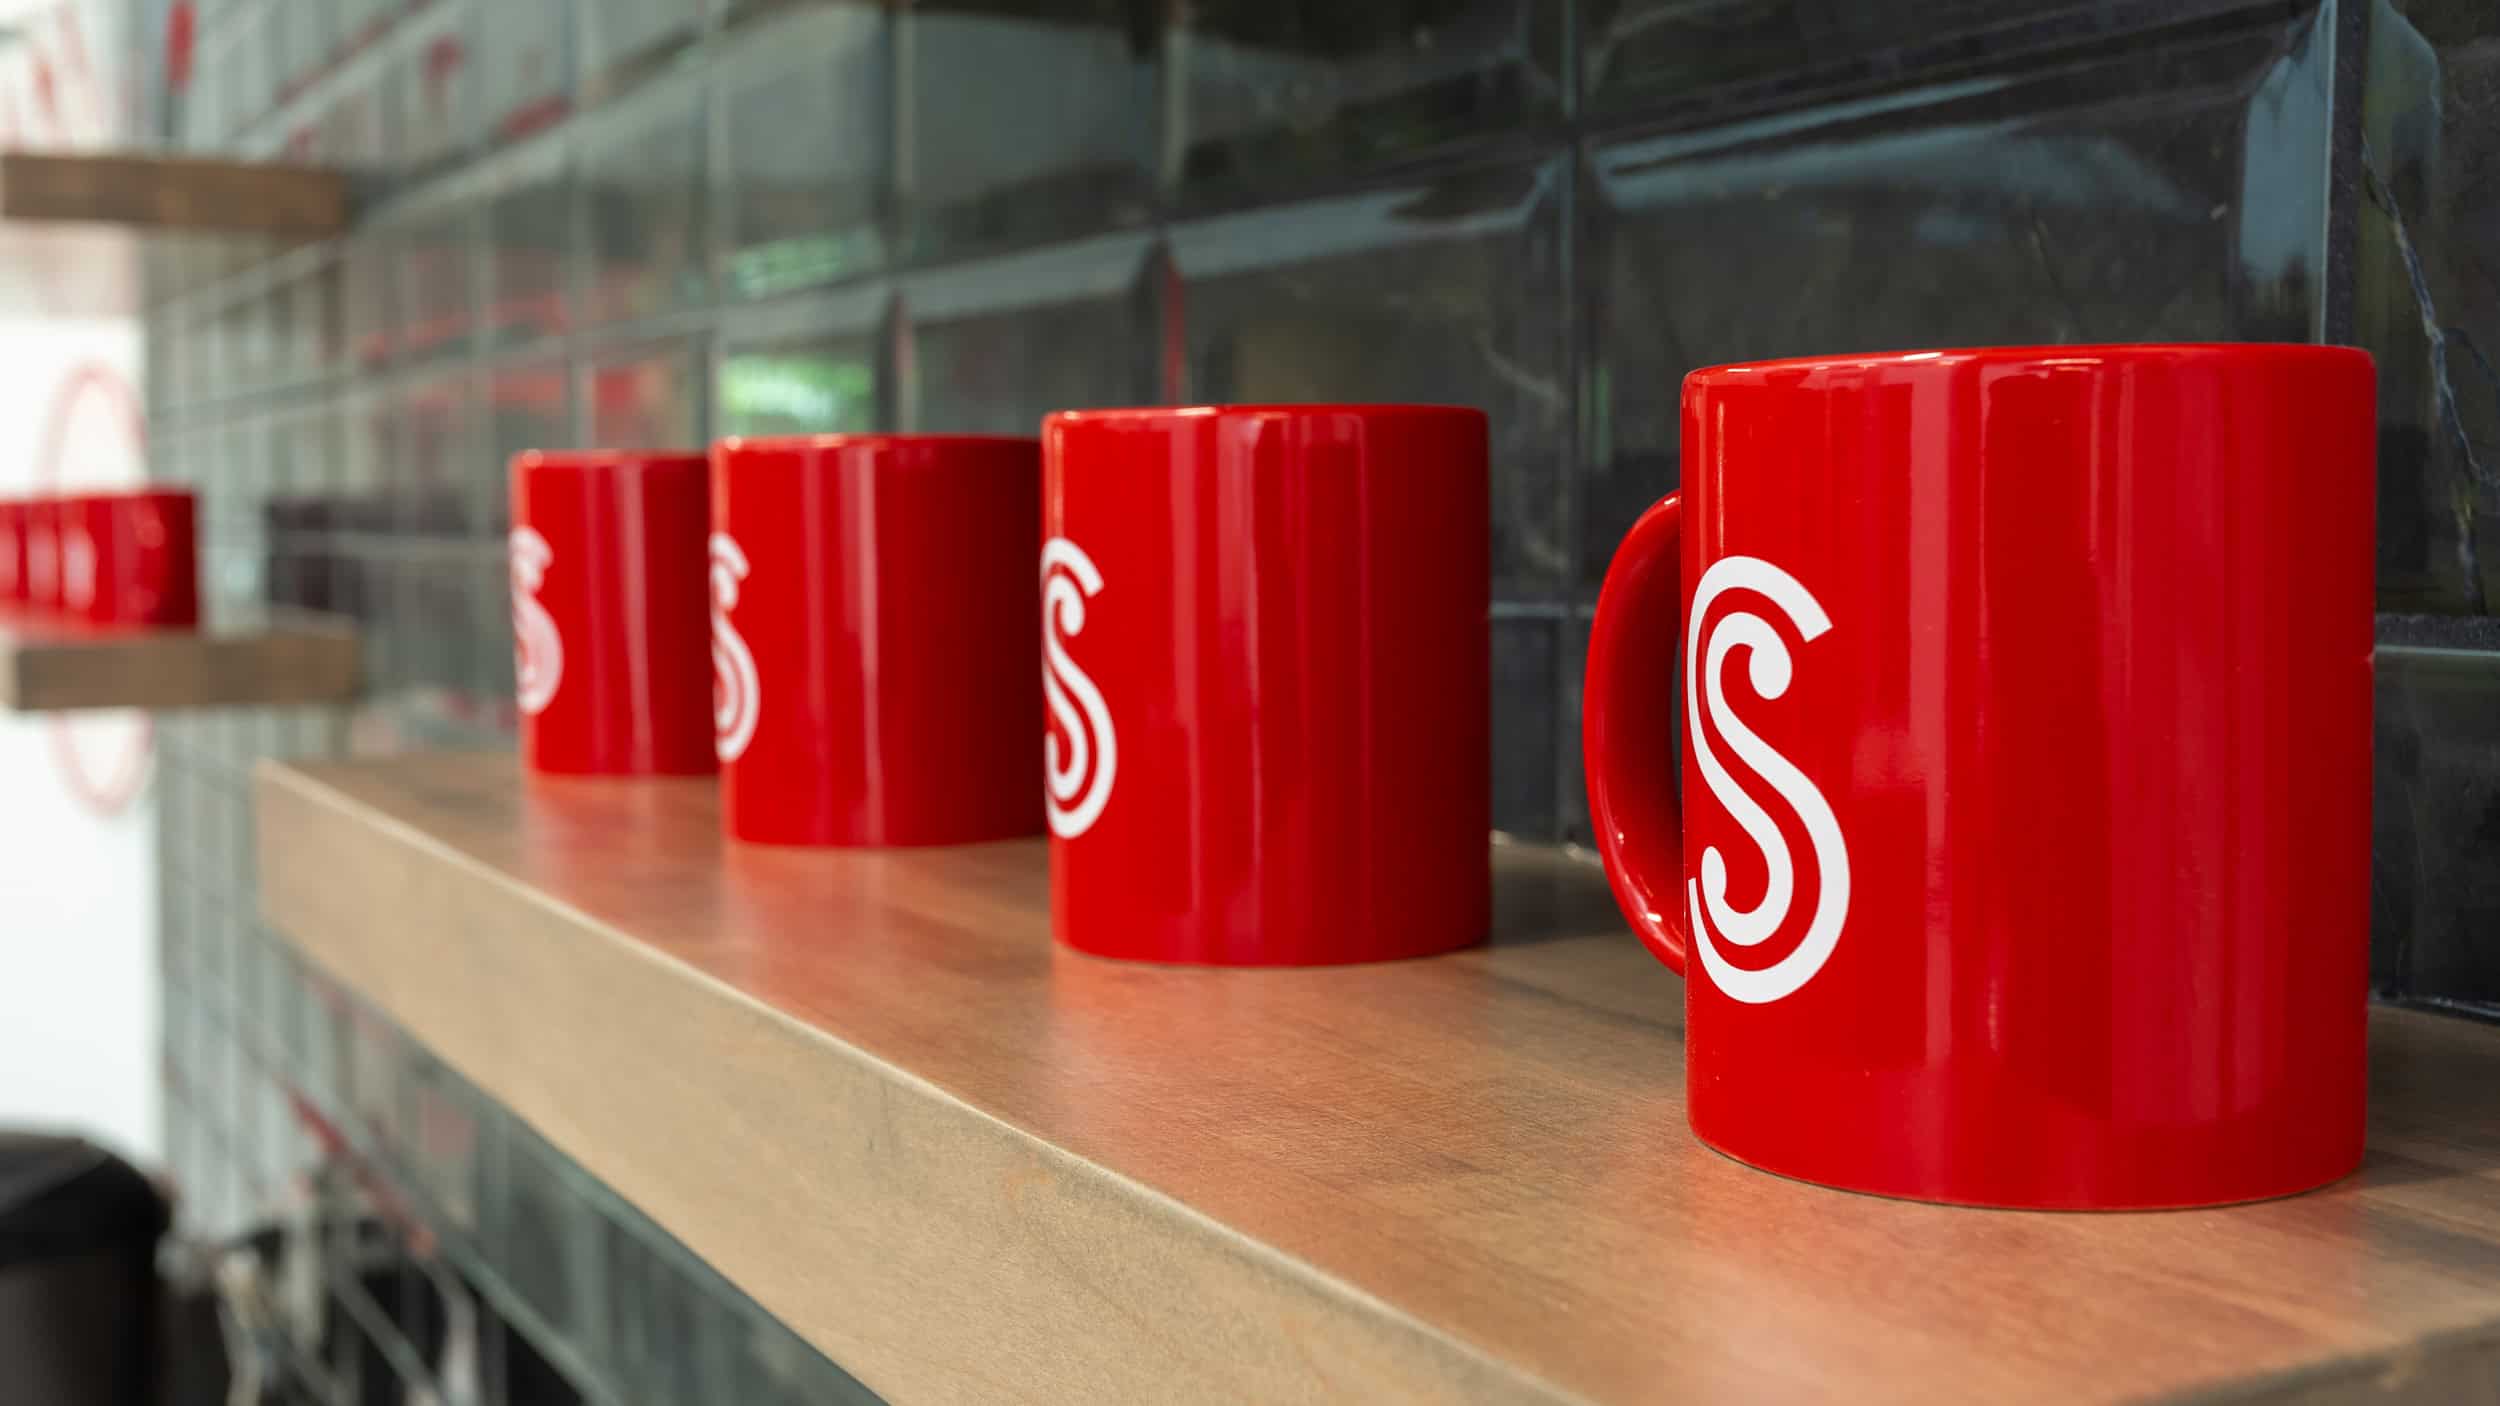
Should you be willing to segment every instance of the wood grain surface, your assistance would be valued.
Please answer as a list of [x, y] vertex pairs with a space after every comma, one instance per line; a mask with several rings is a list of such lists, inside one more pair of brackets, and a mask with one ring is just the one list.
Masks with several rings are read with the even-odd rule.
[[24, 712], [126, 707], [160, 709], [261, 703], [282, 704], [340, 701], [353, 696], [359, 684], [360, 646], [352, 625], [330, 616], [289, 615], [218, 623], [202, 629], [102, 631], [23, 618], [0, 619], [0, 706]]
[[708, 782], [528, 781], [493, 754], [264, 770], [258, 779], [262, 897], [277, 928], [872, 1387], [895, 1401], [2008, 1401], [2203, 1398], [2473, 1402], [2500, 1396], [2500, 1031], [2391, 1009], [2373, 1015], [2372, 1150], [2360, 1175], [2321, 1194], [2225, 1210], [2126, 1215], [2008, 1213], [1932, 1207], [1823, 1190], [1745, 1169], [1700, 1147], [1684, 1127], [1679, 985], [1624, 933], [1598, 876], [1571, 857], [1505, 848], [1497, 865], [1498, 940], [1483, 950], [1406, 964], [1305, 971], [1173, 971], [1062, 953], [1047, 938], [1045, 849], [1038, 841], [926, 852], [807, 852], [726, 845]]
[[144, 154], [12, 151], [0, 154], [0, 219], [117, 224], [159, 230], [324, 237], [344, 231], [351, 215], [348, 179], [337, 171], [291, 165]]

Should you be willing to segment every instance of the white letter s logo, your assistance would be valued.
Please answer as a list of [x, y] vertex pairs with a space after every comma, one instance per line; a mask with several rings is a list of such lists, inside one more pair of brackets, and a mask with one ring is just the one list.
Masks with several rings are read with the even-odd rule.
[[[1851, 898], [1846, 843], [1828, 803], [1812, 781], [1729, 710], [1723, 675], [1726, 656], [1740, 646], [1750, 651], [1748, 678], [1757, 696], [1774, 700], [1786, 693], [1794, 669], [1788, 645], [1771, 622], [1748, 610], [1730, 611], [1709, 628], [1705, 660], [1702, 631], [1715, 599], [1729, 590], [1762, 595], [1787, 616], [1803, 641], [1811, 642], [1831, 629], [1831, 621], [1813, 595], [1791, 575], [1759, 557], [1730, 556], [1715, 562], [1702, 576], [1689, 609], [1685, 650], [1686, 729], [1703, 779], [1714, 797], [1762, 852], [1768, 881], [1758, 906], [1739, 910], [1727, 901], [1727, 864], [1715, 846], [1702, 853], [1698, 877], [1687, 881], [1688, 912], [1694, 947], [1714, 984], [1732, 999], [1749, 1004], [1769, 1003], [1795, 992], [1820, 970], [1835, 948]], [[1725, 738], [1729, 749], [1791, 807], [1809, 838], [1820, 883], [1813, 916], [1797, 948], [1770, 966], [1751, 970], [1730, 964], [1713, 941], [1712, 928], [1731, 945], [1750, 947], [1768, 940], [1787, 918], [1794, 895], [1794, 861], [1777, 825], [1734, 779], [1713, 749], [1702, 719], [1705, 697], [1709, 722]]]
[[1044, 545], [1041, 558], [1044, 628], [1044, 687], [1049, 716], [1046, 732], [1047, 814], [1052, 833], [1066, 840], [1080, 836], [1096, 821], [1109, 798], [1117, 767], [1117, 738], [1102, 692], [1068, 654], [1065, 641], [1083, 632], [1088, 600], [1103, 589], [1103, 578], [1088, 555], [1068, 538], [1054, 537]]
[[711, 609], [716, 753], [721, 762], [735, 762], [750, 745], [759, 719], [760, 687], [754, 656], [727, 614], [739, 601], [741, 584], [750, 572], [749, 561], [737, 542], [726, 533], [711, 533], [708, 544]]
[[550, 543], [532, 527], [516, 527], [509, 534], [510, 567], [516, 652], [516, 691], [518, 708], [526, 715], [537, 715], [550, 704], [561, 682], [564, 662], [563, 643], [555, 621], [536, 596], [554, 559]]

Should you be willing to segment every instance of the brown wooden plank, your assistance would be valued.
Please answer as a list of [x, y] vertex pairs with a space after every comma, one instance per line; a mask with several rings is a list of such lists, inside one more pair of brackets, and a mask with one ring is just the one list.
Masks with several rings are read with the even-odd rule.
[[350, 219], [349, 187], [344, 175], [334, 170], [290, 165], [137, 154], [11, 151], [0, 154], [0, 219], [87, 222], [165, 229], [321, 237], [344, 231]]
[[170, 709], [259, 703], [288, 704], [341, 701], [354, 696], [359, 683], [360, 643], [350, 623], [326, 616], [294, 615], [219, 623], [203, 629], [101, 631], [29, 619], [0, 620], [0, 706], [24, 712], [110, 708]]
[[922, 852], [801, 852], [726, 845], [708, 782], [524, 781], [506, 756], [264, 769], [259, 779], [261, 887], [269, 918], [299, 946], [873, 1387], [895, 1400], [1992, 1401], [2261, 1396], [2269, 1400], [2488, 1400], [2500, 1346], [2500, 1032], [2398, 1010], [2375, 1013], [2372, 1152], [2362, 1174], [2321, 1194], [2228, 1210], [2130, 1215], [2025, 1214], [1930, 1207], [1822, 1190], [1744, 1169], [1701, 1148], [1684, 1128], [1679, 986], [1624, 934], [1593, 871], [1550, 852], [1504, 850], [1497, 868], [1499, 939], [1485, 950], [1421, 962], [1317, 971], [1222, 972], [1123, 965], [1056, 951], [1047, 938], [1045, 853], [1038, 841]]

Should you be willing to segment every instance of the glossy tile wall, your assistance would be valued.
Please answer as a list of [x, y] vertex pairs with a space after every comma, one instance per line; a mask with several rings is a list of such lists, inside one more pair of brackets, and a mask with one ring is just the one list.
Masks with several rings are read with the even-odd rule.
[[928, 0], [883, 5], [812, 0], [360, 0], [353, 6], [226, 0], [201, 4], [199, 77], [157, 115], [186, 147], [351, 163], [372, 181], [374, 212], [348, 239], [254, 263], [215, 249], [161, 250], [151, 274], [151, 402], [159, 471], [210, 486], [217, 588], [353, 611], [373, 631], [378, 696], [353, 722], [359, 746], [509, 734], [501, 463], [530, 444], [694, 442], [721, 431], [1028, 428], [1048, 408], [1170, 400], [1410, 398], [1480, 404], [1494, 417], [1496, 823], [1531, 840], [1587, 840], [1575, 721], [1588, 618], [1610, 549], [1640, 507], [1676, 484], [1676, 382], [1696, 365], [1793, 353], [1997, 342], [2187, 339], [2356, 340], [2379, 354], [2383, 387], [2375, 980], [2384, 994], [2500, 1008], [2500, 202], [2500, 9], [2486, 0]]

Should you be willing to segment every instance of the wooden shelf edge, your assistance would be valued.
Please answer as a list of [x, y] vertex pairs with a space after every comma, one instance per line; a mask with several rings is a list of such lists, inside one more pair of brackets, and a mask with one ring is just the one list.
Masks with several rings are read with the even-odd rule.
[[264, 916], [298, 948], [888, 1399], [1459, 1401], [2189, 1399], [2454, 1400], [2500, 1353], [2500, 1031], [2399, 1010], [2373, 1011], [2372, 1157], [2360, 1176], [2313, 1196], [2211, 1211], [2112, 1216], [1966, 1211], [1836, 1193], [1750, 1171], [1700, 1147], [1683, 1128], [1680, 992], [1620, 930], [1601, 880], [1548, 852], [1510, 853], [1497, 864], [1497, 943], [1473, 954], [1334, 971], [1223, 973], [1137, 967], [1052, 950], [1040, 843], [892, 853], [781, 851], [724, 844], [709, 781], [540, 781], [492, 755], [262, 768], [255, 779]]
[[1401, 1314], [1158, 1194], [984, 1114], [918, 1076], [717, 983], [584, 914], [553, 903], [435, 836], [391, 822], [306, 769], [264, 762], [255, 777], [264, 911], [298, 949], [618, 1192], [841, 1366], [889, 1399], [1571, 1401]]
[[85, 631], [28, 619], [0, 622], [0, 708], [32, 713], [132, 707], [155, 710], [263, 704], [280, 705], [344, 702], [356, 696], [361, 676], [361, 642], [352, 622], [334, 616], [293, 615], [184, 630]]
[[0, 151], [0, 219], [121, 225], [156, 230], [322, 238], [345, 231], [351, 216], [350, 185], [344, 173], [323, 168], [140, 153]]

